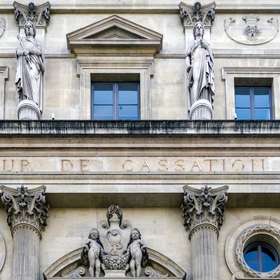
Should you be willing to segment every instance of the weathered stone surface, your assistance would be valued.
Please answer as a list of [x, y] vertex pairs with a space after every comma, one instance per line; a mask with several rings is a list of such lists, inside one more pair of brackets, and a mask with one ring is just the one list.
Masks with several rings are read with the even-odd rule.
[[48, 212], [48, 208], [45, 193], [45, 187], [40, 187], [36, 189], [30, 190], [23, 186], [15, 190], [7, 187], [1, 186], [1, 199], [6, 209], [8, 215], [7, 222], [10, 227], [13, 237], [13, 254], [12, 279], [19, 280], [35, 280], [40, 278], [40, 245], [41, 231], [45, 228]]
[[212, 189], [211, 187], [206, 186], [200, 189], [196, 189], [189, 186], [184, 186], [184, 199], [182, 205], [184, 221], [184, 225], [186, 230], [190, 230], [190, 239], [192, 238], [192, 234], [204, 227], [211, 229], [211, 228], [218, 233], [223, 223], [224, 217], [224, 213], [225, 205], [227, 201], [227, 196], [226, 191], [228, 190], [228, 186], [224, 186], [219, 188]]
[[122, 210], [118, 205], [113, 205], [108, 206], [107, 213], [107, 220], [101, 223], [100, 229], [94, 228], [91, 230], [87, 241], [83, 248], [81, 256], [81, 263], [88, 268], [88, 273], [85, 270], [85, 275], [87, 274], [92, 277], [98, 277], [103, 276], [108, 278], [125, 277], [128, 272], [131, 277], [139, 277], [145, 275], [143, 269], [147, 266], [148, 256], [146, 246], [142, 240], [140, 231], [136, 228], [131, 228], [130, 223], [124, 220]]
[[182, 206], [183, 211], [184, 223], [185, 228], [190, 231], [189, 236], [191, 241], [192, 257], [192, 274], [194, 280], [206, 280], [210, 279], [213, 280], [218, 279], [219, 274], [218, 269], [218, 238], [219, 232], [224, 220], [224, 210], [227, 200], [227, 196], [226, 192], [228, 187], [222, 187], [213, 189], [207, 186], [203, 187], [199, 190], [186, 186], [184, 189], [184, 198]]

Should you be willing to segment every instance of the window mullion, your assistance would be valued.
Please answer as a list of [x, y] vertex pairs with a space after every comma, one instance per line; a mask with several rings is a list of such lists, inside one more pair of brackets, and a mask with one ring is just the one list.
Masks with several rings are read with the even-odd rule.
[[258, 261], [259, 271], [263, 271], [262, 255], [262, 249], [260, 244], [258, 247]]
[[117, 110], [118, 109], [117, 106], [117, 91], [118, 91], [117, 87], [117, 83], [114, 83], [113, 86], [113, 101], [114, 105], [113, 103], [114, 120], [117, 120], [118, 119]]
[[255, 109], [254, 94], [254, 89], [252, 86], [250, 89], [250, 107], [251, 115], [251, 119], [255, 119]]

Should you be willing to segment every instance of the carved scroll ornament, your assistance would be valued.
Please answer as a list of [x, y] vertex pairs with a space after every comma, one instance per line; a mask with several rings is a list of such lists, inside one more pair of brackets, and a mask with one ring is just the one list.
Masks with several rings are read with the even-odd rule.
[[24, 26], [24, 25], [27, 20], [32, 21], [35, 26], [37, 27], [41, 26], [45, 27], [49, 24], [50, 18], [50, 3], [48, 2], [44, 3], [44, 4], [37, 6], [32, 2], [31, 2], [27, 5], [22, 4], [17, 2], [14, 2], [13, 7], [14, 5], [14, 10], [15, 18], [20, 27]]
[[207, 27], [211, 27], [214, 21], [215, 17], [215, 8], [216, 6], [214, 2], [206, 5], [202, 6], [200, 2], [196, 2], [193, 6], [185, 4], [186, 3], [182, 2], [179, 5], [180, 12], [180, 16], [184, 26], [187, 27], [192, 27], [198, 22], [202, 22], [203, 25]]
[[195, 189], [185, 185], [184, 190], [184, 198], [182, 206], [183, 211], [184, 225], [186, 230], [190, 231], [190, 239], [192, 233], [194, 229], [200, 226], [206, 226], [211, 227], [218, 232], [223, 223], [224, 219], [224, 213], [225, 205], [227, 201], [227, 196], [226, 192], [228, 188], [227, 186], [222, 187], [214, 189], [210, 187], [206, 186], [201, 189]]
[[22, 186], [16, 189], [13, 189], [3, 186], [1, 188], [1, 199], [6, 209], [8, 215], [7, 218], [7, 222], [11, 229], [12, 234], [16, 231], [18, 227], [24, 225], [33, 229], [40, 235], [42, 230], [44, 229], [47, 224], [48, 210], [48, 205], [46, 199], [45, 187], [43, 186], [35, 189], [29, 190], [26, 187]]

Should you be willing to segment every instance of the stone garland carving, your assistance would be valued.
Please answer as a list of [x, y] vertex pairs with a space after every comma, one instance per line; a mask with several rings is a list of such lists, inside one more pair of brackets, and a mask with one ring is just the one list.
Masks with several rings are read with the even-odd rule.
[[271, 41], [275, 38], [279, 31], [279, 24], [278, 19], [272, 18], [266, 19], [255, 16], [245, 16], [241, 18], [231, 18], [225, 19], [224, 24], [224, 28], [226, 33], [230, 39], [239, 43], [247, 45], [258, 45], [267, 43]]
[[229, 187], [225, 186], [219, 188], [213, 189], [210, 187], [206, 186], [201, 189], [195, 189], [185, 185], [184, 190], [184, 199], [182, 205], [184, 224], [186, 230], [190, 231], [190, 239], [193, 232], [196, 228], [201, 226], [205, 227], [206, 226], [218, 232], [223, 223], [224, 219], [224, 213], [225, 205], [227, 201], [227, 196], [226, 192]]
[[[81, 256], [81, 264], [88, 268], [89, 275], [92, 277], [100, 277], [102, 272], [107, 277], [111, 277], [115, 276], [124, 277], [128, 272], [133, 277], [140, 277], [144, 272], [144, 276], [148, 272], [142, 269], [147, 265], [148, 257], [146, 247], [142, 240], [141, 232], [135, 228], [132, 229], [128, 222], [123, 221], [123, 215], [122, 211], [118, 205], [111, 205], [107, 211], [107, 221], [103, 222], [99, 228], [93, 228], [90, 232], [88, 240], [84, 246]], [[86, 274], [78, 272], [80, 277]]]
[[45, 187], [43, 186], [39, 188], [30, 190], [23, 186], [16, 189], [12, 189], [2, 186], [0, 196], [1, 196], [1, 200], [5, 207], [8, 215], [7, 218], [7, 222], [11, 229], [12, 235], [16, 231], [18, 227], [23, 226], [31, 227], [34, 230], [40, 235], [42, 230], [44, 229], [47, 224], [48, 210], [48, 205], [46, 199]]
[[193, 32], [194, 40], [187, 54], [187, 60], [188, 85], [190, 100], [190, 120], [205, 119], [212, 119], [213, 115], [213, 104], [215, 92], [214, 77], [214, 59], [212, 51], [208, 43], [203, 39], [204, 33], [204, 28], [203, 23], [199, 21], [194, 25]]
[[0, 18], [0, 39], [2, 37], [6, 29], [6, 22], [4, 18]]
[[280, 245], [280, 230], [270, 225], [266, 224], [257, 224], [246, 229], [241, 233], [236, 242], [235, 251], [236, 259], [238, 264], [243, 271], [249, 275], [253, 277], [262, 278], [264, 279], [271, 278], [279, 277], [280, 273], [280, 265], [278, 265], [278, 267], [273, 270], [269, 272], [258, 272], [250, 268], [246, 263], [244, 257], [244, 251], [246, 243], [250, 238], [251, 237], [258, 234], [266, 234], [272, 236]]
[[14, 2], [13, 7], [14, 5], [14, 12], [17, 23], [22, 27], [25, 23], [28, 20], [32, 21], [35, 26], [37, 27], [41, 26], [45, 27], [49, 24], [50, 18], [50, 4], [51, 3], [47, 2], [41, 5], [37, 6], [32, 2], [30, 2], [27, 6], [19, 3], [18, 2]]
[[202, 22], [205, 26], [210, 27], [211, 27], [214, 21], [215, 17], [215, 6], [216, 6], [214, 2], [206, 5], [202, 6], [200, 2], [196, 2], [193, 6], [188, 5], [183, 2], [182, 1], [179, 5], [180, 12], [180, 16], [185, 27], [193, 27], [196, 22]]
[[19, 44], [16, 52], [17, 60], [17, 66], [16, 77], [15, 81], [16, 87], [19, 97], [19, 102], [17, 110], [18, 112], [18, 118], [21, 120], [35, 119], [40, 119], [41, 115], [41, 111], [43, 91], [43, 85], [44, 65], [43, 54], [41, 46], [39, 42], [35, 38], [36, 34], [36, 30], [35, 26], [31, 20], [27, 19], [24, 25], [25, 36], [23, 37], [18, 36]]

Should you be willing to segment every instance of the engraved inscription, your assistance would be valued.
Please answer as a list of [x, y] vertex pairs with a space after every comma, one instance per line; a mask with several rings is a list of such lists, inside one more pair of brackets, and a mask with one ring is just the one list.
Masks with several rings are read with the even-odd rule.
[[28, 157], [26, 158], [0, 157], [0, 174], [11, 173], [29, 173], [33, 174], [48, 173], [106, 173], [110, 172], [125, 173], [202, 173], [246, 173], [259, 172], [280, 171], [280, 158], [255, 158], [235, 157], [227, 158], [215, 157], [211, 158], [205, 157], [67, 157], [63, 158], [57, 157]]

